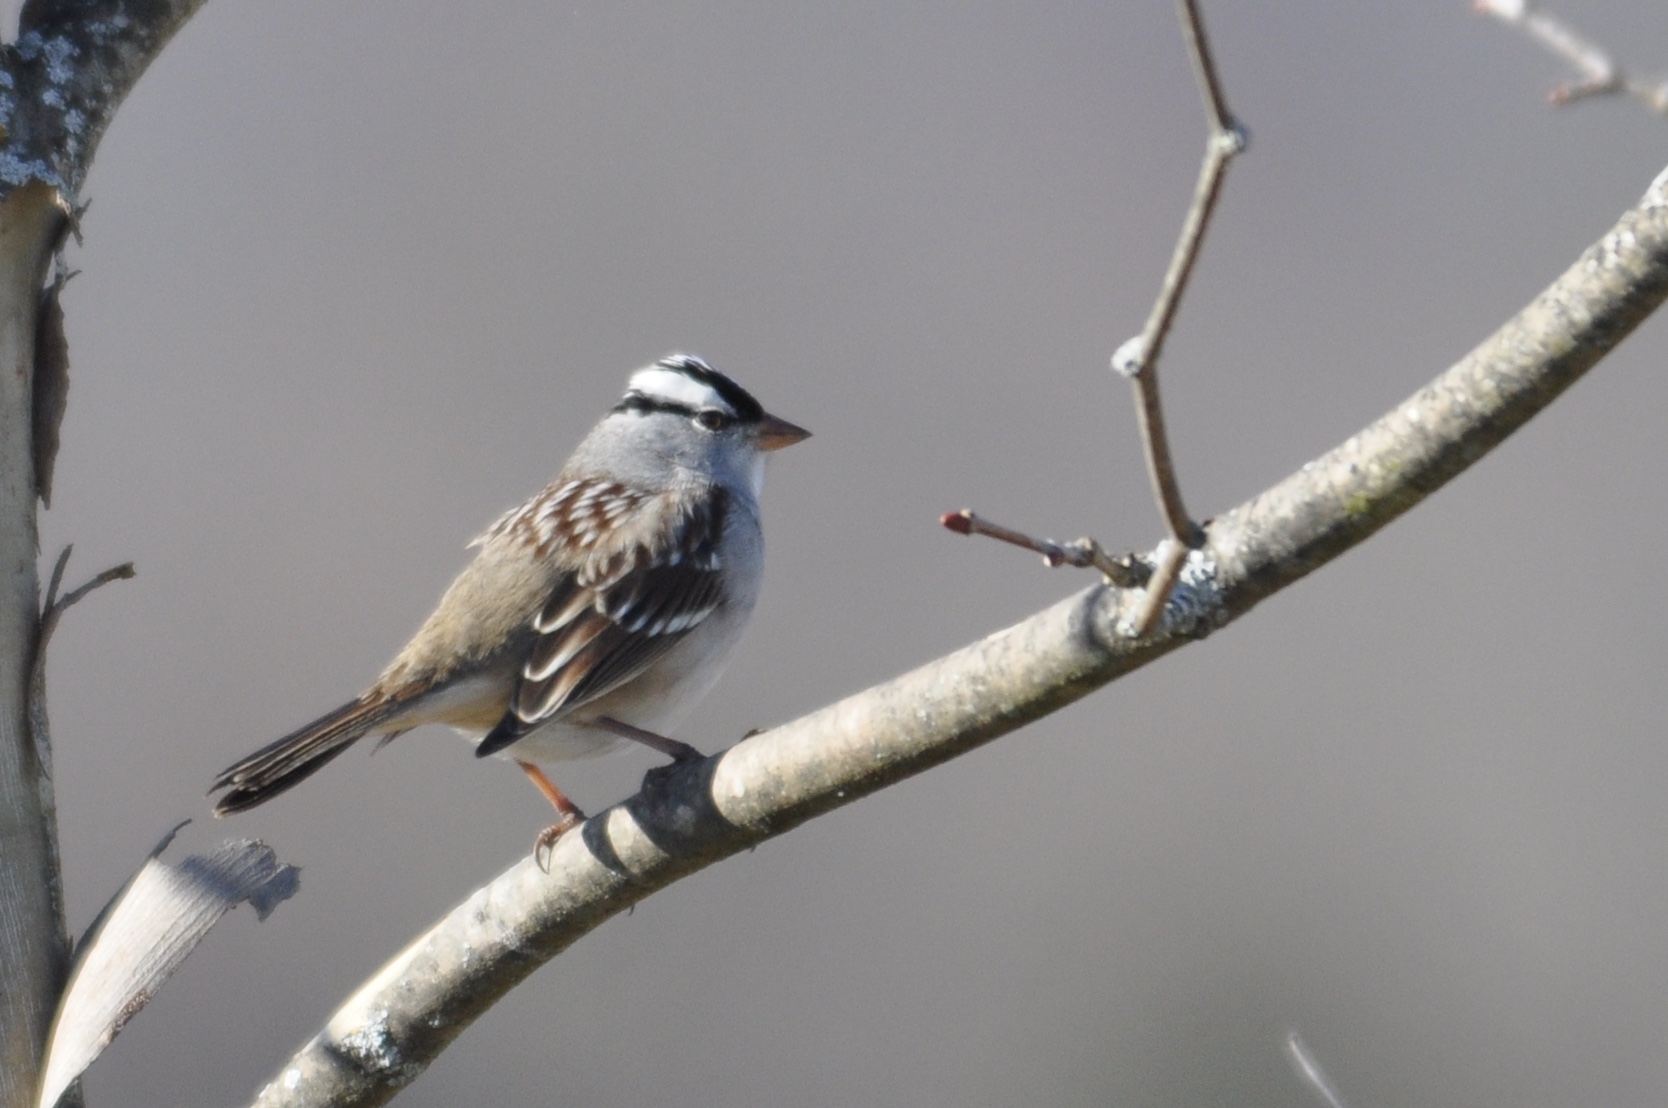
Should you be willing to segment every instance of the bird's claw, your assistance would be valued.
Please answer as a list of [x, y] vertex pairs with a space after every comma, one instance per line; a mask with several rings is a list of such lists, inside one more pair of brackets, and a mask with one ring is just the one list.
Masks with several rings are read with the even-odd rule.
[[550, 867], [554, 848], [557, 842], [563, 835], [581, 824], [585, 818], [583, 814], [577, 811], [564, 813], [558, 822], [542, 830], [535, 840], [534, 860], [536, 865], [546, 874], [550, 873]]

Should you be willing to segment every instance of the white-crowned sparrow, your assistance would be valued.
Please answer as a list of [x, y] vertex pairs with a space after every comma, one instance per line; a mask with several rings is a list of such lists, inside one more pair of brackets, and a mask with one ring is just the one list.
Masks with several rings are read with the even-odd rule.
[[767, 453], [801, 441], [810, 433], [766, 412], [748, 392], [696, 356], [677, 353], [631, 375], [624, 398], [586, 435], [555, 480], [530, 501], [506, 514], [470, 545], [481, 548], [407, 645], [363, 695], [225, 769], [214, 781], [217, 816], [259, 805], [313, 773], [363, 735], [380, 735], [384, 742], [420, 724], [447, 723], [477, 742], [477, 753], [514, 759], [557, 808], [561, 819], [539, 837], [541, 852], [584, 817], [538, 767], [602, 753], [626, 740], [640, 741], [677, 759], [700, 756], [693, 748], [665, 736], [715, 683], [753, 608], [761, 583], [764, 553], [758, 503]]

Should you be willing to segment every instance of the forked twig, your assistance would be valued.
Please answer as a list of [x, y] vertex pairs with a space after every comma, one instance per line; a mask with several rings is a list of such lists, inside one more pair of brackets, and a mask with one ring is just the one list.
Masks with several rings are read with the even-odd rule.
[[[1171, 588], [1178, 576], [1187, 549], [1202, 546], [1205, 532], [1185, 511], [1166, 433], [1159, 390], [1157, 365], [1213, 214], [1230, 160], [1247, 147], [1247, 134], [1229, 113], [1196, 0], [1178, 0], [1178, 12], [1184, 27], [1211, 130], [1193, 198], [1159, 294], [1141, 334], [1123, 344], [1112, 359], [1112, 369], [1131, 380], [1154, 493], [1173, 540], [1181, 549], [1165, 557], [1133, 622], [1138, 634], [1147, 635], [1158, 623]], [[1173, 562], [1169, 573], [1161, 572]]]
[[1040, 553], [1050, 566], [1065, 564], [1096, 568], [1119, 587], [1136, 587], [1133, 566], [1141, 566], [1147, 593], [1130, 622], [1131, 633], [1142, 637], [1155, 630], [1190, 550], [1204, 545], [1205, 530], [1191, 519], [1184, 506], [1165, 427], [1156, 366], [1198, 256], [1231, 159], [1247, 147], [1246, 133], [1230, 114], [1195, 0], [1177, 0], [1178, 12], [1187, 39], [1210, 126], [1205, 157], [1190, 207], [1158, 295], [1141, 334], [1125, 342], [1112, 358], [1112, 368], [1132, 382], [1139, 425], [1155, 495], [1171, 539], [1159, 549], [1157, 568], [1149, 572], [1132, 556], [1114, 560], [1091, 538], [1068, 544], [1038, 539], [976, 517], [971, 511], [948, 513], [940, 519], [943, 525], [962, 534], [981, 534]]
[[1474, 0], [1474, 10], [1520, 30], [1548, 51], [1570, 63], [1579, 73], [1579, 79], [1556, 86], [1548, 96], [1555, 106], [1599, 95], [1628, 95], [1638, 100], [1657, 113], [1668, 115], [1668, 82], [1645, 82], [1629, 76], [1606, 49], [1582, 36], [1557, 16], [1527, 0]]
[[66, 545], [57, 559], [52, 570], [36, 631], [30, 666], [28, 693], [28, 710], [36, 742], [37, 755], [50, 774], [51, 757], [46, 718], [46, 689], [45, 680], [47, 645], [64, 612], [98, 588], [111, 581], [133, 577], [136, 572], [132, 563], [125, 563], [102, 572], [91, 580], [61, 596], [59, 592], [73, 545]]
[[74, 544], [67, 544], [57, 559], [52, 571], [42, 608], [35, 647], [35, 666], [38, 671], [44, 660], [45, 648], [63, 613], [95, 590], [113, 581], [133, 578], [136, 574], [135, 566], [130, 561], [103, 571], [90, 580], [60, 597], [58, 593]]

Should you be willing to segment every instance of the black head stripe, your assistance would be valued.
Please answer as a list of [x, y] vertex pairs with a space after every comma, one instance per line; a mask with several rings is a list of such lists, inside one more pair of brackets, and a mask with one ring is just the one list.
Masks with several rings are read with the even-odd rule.
[[617, 412], [654, 413], [669, 413], [692, 419], [696, 414], [696, 410], [688, 406], [660, 398], [648, 396], [633, 389], [626, 394], [613, 410]]
[[712, 367], [698, 356], [679, 353], [663, 358], [657, 363], [659, 367], [681, 374], [712, 389], [729, 405], [741, 422], [756, 422], [764, 416], [764, 409], [752, 395], [726, 375]]

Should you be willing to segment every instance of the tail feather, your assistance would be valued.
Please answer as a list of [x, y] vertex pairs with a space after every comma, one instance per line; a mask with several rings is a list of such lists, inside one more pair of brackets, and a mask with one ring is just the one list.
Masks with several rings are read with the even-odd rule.
[[242, 759], [217, 775], [209, 791], [228, 790], [215, 802], [214, 815], [221, 816], [258, 805], [285, 791], [324, 766], [400, 707], [398, 702], [354, 700]]

